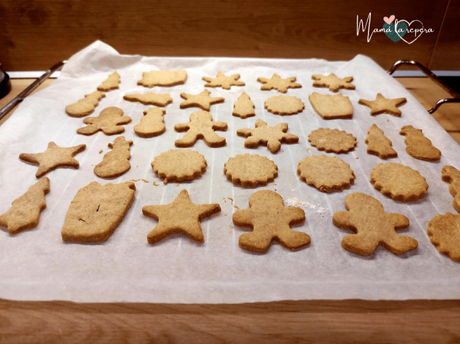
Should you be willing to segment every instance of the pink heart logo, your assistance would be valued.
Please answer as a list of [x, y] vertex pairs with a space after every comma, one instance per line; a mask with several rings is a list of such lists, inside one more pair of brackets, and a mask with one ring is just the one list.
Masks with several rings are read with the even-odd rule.
[[391, 15], [390, 17], [386, 17], [386, 16], [383, 18], [384, 20], [388, 25], [392, 23], [395, 18], [395, 15]]

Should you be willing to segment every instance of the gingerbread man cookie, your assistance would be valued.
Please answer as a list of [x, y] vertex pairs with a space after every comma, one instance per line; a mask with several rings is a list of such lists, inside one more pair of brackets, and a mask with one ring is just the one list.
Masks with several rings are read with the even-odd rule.
[[226, 139], [216, 134], [213, 130], [220, 130], [225, 131], [227, 128], [227, 123], [223, 122], [214, 122], [211, 113], [204, 111], [198, 111], [191, 114], [189, 123], [180, 123], [175, 125], [175, 130], [179, 132], [187, 131], [183, 138], [175, 141], [175, 145], [178, 147], [189, 147], [194, 145], [198, 138], [202, 138], [209, 147], [220, 147], [226, 145]]
[[240, 74], [235, 74], [228, 77], [223, 74], [220, 70], [215, 78], [207, 77], [202, 77], [203, 80], [207, 82], [207, 84], [205, 84], [205, 87], [222, 87], [222, 88], [227, 90], [231, 89], [231, 86], [245, 86], [244, 82], [237, 80], [240, 78]]
[[440, 150], [433, 146], [430, 140], [424, 136], [421, 129], [417, 129], [410, 125], [401, 128], [400, 134], [406, 136], [405, 140], [407, 153], [413, 157], [420, 160], [431, 161], [436, 161], [440, 159], [441, 155]]
[[458, 170], [452, 166], [444, 166], [442, 170], [442, 180], [450, 183], [449, 191], [454, 198], [453, 202], [453, 206], [460, 214], [460, 171]]
[[312, 75], [312, 79], [315, 80], [312, 85], [315, 87], [328, 87], [331, 92], [337, 92], [341, 88], [352, 90], [354, 90], [355, 86], [349, 82], [353, 81], [353, 77], [338, 78], [335, 74], [332, 73], [327, 76], [319, 75], [318, 74]]
[[91, 117], [85, 118], [83, 122], [88, 125], [84, 127], [77, 130], [77, 133], [85, 135], [91, 135], [101, 130], [107, 135], [111, 135], [118, 134], [124, 132], [125, 128], [119, 125], [126, 124], [131, 122], [131, 117], [127, 116], [123, 116], [123, 112], [120, 108], [114, 107], [110, 107], [103, 110], [98, 117]]
[[301, 88], [302, 86], [298, 83], [294, 82], [296, 81], [296, 77], [291, 77], [284, 79], [282, 79], [279, 75], [275, 74], [274, 73], [271, 79], [259, 77], [257, 81], [264, 84], [261, 86], [261, 90], [268, 90], [275, 89], [279, 91], [279, 92], [286, 93], [289, 87], [290, 88]]

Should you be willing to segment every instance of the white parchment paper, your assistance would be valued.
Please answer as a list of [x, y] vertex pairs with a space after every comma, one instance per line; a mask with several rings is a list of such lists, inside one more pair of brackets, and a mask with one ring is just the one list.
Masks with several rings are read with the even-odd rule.
[[[0, 213], [7, 212], [12, 202], [36, 182], [35, 174], [37, 167], [19, 160], [19, 154], [44, 152], [50, 140], [64, 148], [86, 143], [87, 149], [76, 156], [80, 169], [60, 168], [48, 173], [52, 190], [46, 197], [47, 208], [42, 212], [39, 227], [11, 236], [3, 226], [0, 232], [0, 298], [19, 300], [68, 300], [81, 302], [236, 303], [262, 301], [312, 299], [439, 299], [460, 298], [460, 264], [437, 252], [426, 234], [428, 223], [435, 215], [450, 212], [455, 214], [448, 184], [441, 180], [441, 168], [448, 164], [459, 168], [460, 148], [413, 97], [410, 93], [369, 58], [359, 55], [349, 62], [331, 62], [317, 59], [303, 60], [227, 58], [182, 58], [125, 56], [101, 42], [96, 42], [72, 57], [65, 66], [58, 80], [44, 90], [26, 99], [14, 114], [0, 129]], [[173, 142], [185, 134], [174, 132], [174, 124], [189, 122], [189, 117], [197, 108], [180, 109], [181, 92], [198, 93], [204, 90], [203, 76], [214, 77], [219, 70], [228, 75], [239, 73], [246, 86], [227, 90], [210, 88], [211, 96], [223, 96], [226, 102], [210, 107], [214, 120], [228, 122], [227, 132], [216, 132], [227, 139], [226, 147], [210, 148], [200, 139], [192, 148], [205, 156], [209, 167], [201, 178], [189, 182], [163, 184], [150, 166], [155, 156], [175, 147]], [[380, 246], [369, 258], [348, 252], [341, 247], [342, 237], [353, 232], [336, 228], [331, 221], [335, 211], [345, 210], [344, 198], [352, 192], [362, 192], [377, 198], [388, 212], [398, 212], [410, 218], [410, 227], [398, 233], [415, 238], [420, 243], [416, 250], [397, 257]], [[95, 180], [102, 184], [136, 180], [135, 201], [121, 224], [108, 241], [102, 244], [67, 244], [62, 241], [60, 233], [68, 207], [78, 190]], [[310, 234], [312, 241], [308, 247], [294, 253], [274, 242], [265, 254], [250, 253], [238, 247], [238, 237], [249, 229], [234, 227], [231, 218], [237, 208], [247, 208], [249, 195], [263, 189], [277, 191], [288, 205], [302, 206], [306, 213], [306, 222], [292, 228]], [[65, 107], [92, 92], [114, 69], [119, 72], [122, 81], [119, 90], [109, 91], [91, 116], [97, 116], [105, 107], [116, 106], [133, 119], [122, 135], [135, 142], [131, 147], [131, 169], [121, 177], [108, 181], [97, 177], [93, 171], [116, 136], [107, 136], [100, 132], [91, 136], [78, 135], [75, 131], [84, 125], [82, 118], [71, 118], [64, 112]], [[298, 161], [312, 154], [324, 154], [309, 144], [307, 137], [311, 131], [320, 127], [337, 128], [353, 134], [359, 143], [353, 152], [338, 155], [351, 166], [356, 176], [355, 184], [348, 190], [327, 195], [299, 180], [296, 172]], [[392, 142], [399, 156], [388, 161], [401, 163], [419, 171], [430, 185], [427, 196], [420, 201], [408, 203], [396, 202], [375, 190], [369, 181], [372, 168], [385, 160], [366, 153], [365, 137], [372, 123], [377, 124]], [[142, 206], [171, 203], [182, 189], [187, 189], [194, 203], [219, 203], [223, 211], [201, 221], [206, 243], [199, 244], [184, 236], [173, 235], [154, 245], [147, 244], [146, 236], [158, 221], [142, 215]], [[314, 113], [308, 99], [311, 92], [331, 93], [327, 88], [312, 88], [311, 74], [334, 73], [340, 77], [353, 76], [356, 90], [340, 90], [354, 105], [354, 114], [351, 120], [324, 120]], [[235, 186], [224, 177], [223, 168], [229, 158], [242, 153], [255, 153], [272, 159], [279, 167], [279, 175], [272, 184], [254, 189]], [[166, 132], [160, 136], [146, 139], [136, 136], [133, 129], [149, 106], [123, 100], [123, 95], [146, 92], [169, 93], [174, 102], [165, 107]], [[287, 94], [299, 97], [305, 104], [305, 110], [299, 114], [281, 117], [264, 110], [264, 100], [281, 93], [261, 90], [257, 77], [271, 77], [274, 72], [284, 78], [295, 75], [302, 88], [288, 90]], [[277, 154], [271, 154], [264, 145], [251, 150], [244, 147], [245, 138], [235, 135], [238, 128], [254, 128], [256, 119], [262, 119], [270, 125], [285, 122], [289, 124], [289, 132], [300, 137], [298, 144], [284, 144]], [[409, 124], [421, 129], [443, 153], [440, 162], [426, 162], [414, 159], [405, 152], [404, 136], [399, 135], [400, 127]], [[136, 85], [145, 70], [185, 69], [189, 77], [184, 85], [150, 89]], [[400, 108], [403, 113], [401, 118], [385, 114], [371, 117], [369, 108], [358, 104], [358, 99], [374, 99], [378, 92], [389, 98], [406, 97], [408, 102]], [[245, 119], [231, 116], [233, 105], [243, 91], [248, 93], [255, 105], [256, 116]]]

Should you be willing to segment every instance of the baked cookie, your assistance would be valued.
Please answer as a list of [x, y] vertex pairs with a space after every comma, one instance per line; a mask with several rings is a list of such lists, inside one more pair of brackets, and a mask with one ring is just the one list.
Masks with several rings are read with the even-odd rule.
[[165, 205], [155, 205], [145, 206], [141, 209], [144, 215], [158, 220], [158, 224], [153, 229], [147, 236], [147, 240], [151, 245], [174, 233], [180, 233], [186, 235], [195, 241], [203, 243], [204, 239], [200, 223], [203, 219], [221, 211], [220, 205], [216, 203], [214, 204], [196, 204], [192, 203], [187, 190], [183, 189], [172, 203]]
[[96, 182], [92, 182], [88, 185], [80, 189], [72, 201], [66, 215], [64, 224], [61, 232], [62, 240], [68, 242], [104, 242], [109, 238], [121, 222], [134, 201], [136, 188], [134, 182], [128, 182], [117, 184], [109, 183], [105, 185], [101, 185]]
[[46, 207], [45, 195], [50, 191], [49, 179], [46, 176], [30, 187], [28, 189], [24, 194], [12, 202], [12, 207], [5, 213], [0, 216], [0, 226], [7, 227], [9, 234], [16, 234], [23, 230], [37, 227], [39, 223], [40, 214]]
[[354, 90], [355, 86], [350, 82], [353, 81], [353, 77], [338, 78], [335, 74], [332, 73], [327, 76], [319, 75], [318, 74], [312, 75], [312, 79], [315, 80], [312, 85], [315, 87], [328, 87], [331, 92], [337, 92], [341, 88], [350, 90]]
[[131, 166], [129, 160], [131, 156], [130, 151], [130, 147], [133, 143], [133, 141], [126, 141], [124, 137], [120, 136], [115, 139], [113, 144], [109, 142], [108, 146], [113, 150], [104, 155], [102, 162], [95, 166], [94, 172], [98, 177], [105, 178], [110, 178], [117, 177], [123, 174], [129, 170]]
[[174, 86], [180, 84], [184, 84], [187, 78], [187, 72], [184, 70], [177, 70], [173, 71], [159, 71], [143, 72], [143, 78], [136, 83], [140, 85], [151, 88], [155, 86]]
[[227, 90], [231, 89], [231, 86], [245, 86], [244, 82], [237, 80], [240, 78], [240, 74], [235, 74], [228, 77], [223, 74], [220, 70], [215, 78], [207, 77], [202, 77], [203, 80], [207, 82], [207, 84], [205, 84], [205, 87], [222, 87], [222, 88]]
[[154, 172], [158, 174], [158, 177], [164, 179], [163, 183], [166, 184], [171, 181], [178, 181], [176, 182], [189, 181], [201, 177], [206, 170], [207, 163], [203, 155], [195, 151], [187, 149], [171, 149], [173, 150], [166, 151], [155, 157], [151, 164]]
[[406, 98], [399, 98], [389, 99], [385, 98], [382, 94], [378, 93], [375, 101], [360, 99], [358, 102], [359, 104], [367, 106], [371, 109], [371, 115], [374, 116], [380, 114], [384, 114], [384, 113], [393, 115], [399, 117], [401, 116], [401, 111], [397, 107], [405, 103], [406, 103]]
[[450, 183], [449, 191], [454, 198], [453, 202], [453, 206], [460, 214], [460, 171], [458, 170], [452, 166], [444, 166], [442, 170], [442, 180]]
[[417, 129], [409, 125], [401, 128], [400, 134], [406, 136], [404, 143], [408, 146], [406, 148], [406, 152], [413, 157], [420, 160], [431, 161], [436, 161], [440, 159], [441, 155], [440, 150], [433, 146], [430, 140], [424, 136], [421, 129]]
[[313, 155], [302, 160], [298, 164], [297, 172], [299, 175], [301, 180], [305, 182], [309, 185], [313, 185], [322, 192], [332, 192], [350, 188], [351, 184], [353, 184], [355, 177], [354, 173], [349, 164], [338, 158], [324, 155], [317, 156]]
[[384, 133], [377, 125], [373, 124], [368, 131], [368, 135], [365, 140], [365, 143], [368, 144], [367, 151], [368, 154], [373, 154], [377, 156], [382, 159], [386, 159], [390, 158], [397, 157], [397, 153], [392, 147], [392, 143], [384, 134]]
[[351, 193], [345, 199], [345, 205], [348, 211], [338, 211], [333, 216], [333, 222], [335, 226], [343, 229], [356, 231], [358, 233], [345, 236], [342, 241], [342, 247], [349, 251], [360, 255], [367, 256], [373, 253], [379, 244], [391, 252], [398, 255], [417, 248], [418, 242], [414, 239], [408, 236], [397, 235], [396, 231], [409, 227], [409, 219], [405, 216], [401, 214], [385, 212], [382, 204], [376, 199], [368, 195], [361, 193]]
[[93, 112], [95, 108], [99, 103], [99, 101], [106, 95], [99, 91], [97, 91], [92, 93], [84, 96], [86, 97], [81, 99], [75, 103], [67, 106], [65, 110], [67, 114], [73, 117], [82, 117], [88, 115]]
[[255, 116], [254, 105], [249, 96], [244, 92], [243, 92], [238, 99], [238, 100], [234, 105], [234, 109], [232, 113], [233, 116], [236, 116], [244, 119], [248, 117]]
[[319, 150], [323, 150], [327, 152], [342, 153], [346, 153], [351, 150], [357, 145], [357, 141], [355, 137], [351, 134], [349, 134], [344, 131], [339, 131], [338, 129], [321, 128], [312, 131], [309, 135], [308, 139], [312, 146], [316, 147]]
[[311, 240], [310, 236], [305, 233], [292, 230], [290, 226], [305, 222], [305, 212], [301, 208], [284, 206], [283, 199], [278, 193], [267, 190], [263, 190], [253, 193], [249, 198], [249, 209], [245, 209], [239, 210], [234, 213], [232, 218], [235, 225], [245, 227], [252, 227], [253, 231], [249, 233], [242, 234], [239, 238], [239, 246], [246, 250], [264, 253], [268, 248], [272, 240], [278, 241], [281, 245], [293, 251], [310, 244]]
[[114, 107], [108, 107], [101, 112], [98, 117], [89, 117], [84, 119], [83, 122], [88, 125], [77, 130], [77, 133], [85, 135], [91, 135], [101, 130], [107, 135], [111, 135], [118, 134], [124, 132], [125, 128], [119, 125], [127, 124], [131, 122], [131, 117], [127, 116], [123, 116], [123, 112], [120, 108]]
[[454, 261], [460, 262], [460, 215], [454, 215], [450, 213], [447, 213], [443, 215], [438, 214], [429, 222], [427, 232], [433, 245], [437, 247], [437, 249], [440, 253], [445, 254]]
[[282, 79], [279, 75], [275, 74], [272, 75], [271, 79], [259, 77], [257, 81], [264, 84], [261, 86], [261, 90], [268, 90], [275, 89], [279, 91], [279, 92], [286, 93], [288, 88], [302, 88], [301, 84], [294, 82], [296, 81], [296, 77], [291, 77], [284, 79]]
[[129, 101], [135, 102], [139, 102], [145, 105], [150, 105], [161, 106], [163, 107], [171, 103], [172, 103], [172, 99], [170, 95], [168, 94], [144, 93], [146, 94], [132, 94], [123, 96], [123, 99]]
[[107, 80], [106, 80], [100, 85], [97, 88], [98, 91], [109, 91], [113, 89], [118, 89], [119, 87], [120, 82], [121, 82], [119, 73], [115, 71], [115, 72], [110, 75]]
[[24, 153], [20, 154], [19, 158], [24, 161], [28, 162], [39, 166], [35, 177], [40, 178], [47, 173], [59, 167], [68, 167], [79, 168], [79, 164], [77, 160], [72, 157], [85, 150], [87, 145], [83, 144], [66, 148], [59, 147], [53, 142], [49, 142], [46, 152], [38, 153]]
[[204, 91], [196, 95], [189, 94], [185, 93], [181, 93], [180, 95], [185, 101], [180, 104], [180, 108], [182, 109], [190, 107], [198, 107], [204, 110], [209, 111], [212, 104], [220, 103], [225, 101], [225, 98], [221, 97], [210, 97], [211, 92], [205, 89]]
[[156, 108], [151, 108], [143, 112], [144, 116], [141, 119], [140, 123], [134, 126], [134, 130], [137, 135], [144, 138], [148, 138], [160, 135], [165, 132], [166, 129], [163, 116], [166, 112], [164, 109]]
[[235, 186], [239, 184], [243, 187], [255, 187], [263, 185], [266, 185], [274, 180], [278, 175], [277, 171], [278, 169], [274, 162], [265, 157], [254, 154], [245, 154], [243, 155], [238, 155], [228, 160], [228, 162], [224, 164], [224, 173], [228, 180], [232, 181]]
[[292, 115], [303, 111], [305, 106], [303, 102], [298, 98], [294, 96], [280, 95], [271, 97], [265, 101], [265, 108], [269, 111], [275, 114], [284, 115]]
[[333, 95], [321, 94], [314, 92], [309, 97], [310, 102], [315, 111], [324, 119], [351, 119], [353, 115], [353, 107], [348, 97], [341, 94]]
[[256, 148], [261, 143], [267, 145], [267, 148], [273, 153], [277, 153], [280, 149], [282, 142], [289, 143], [297, 143], [299, 139], [296, 135], [285, 133], [288, 129], [288, 123], [280, 123], [275, 126], [268, 126], [267, 123], [260, 119], [258, 119], [255, 124], [255, 129], [237, 129], [237, 135], [247, 137], [245, 141], [245, 148]]
[[220, 130], [225, 131], [227, 128], [227, 123], [223, 122], [214, 122], [211, 113], [204, 111], [198, 111], [191, 114], [189, 123], [180, 123], [175, 125], [174, 129], [178, 132], [188, 131], [183, 138], [175, 141], [176, 147], [189, 147], [194, 145], [198, 138], [202, 138], [209, 147], [220, 147], [226, 145], [226, 139], [216, 134], [214, 130]]
[[416, 201], [425, 197], [429, 186], [426, 182], [426, 179], [417, 171], [407, 166], [402, 165], [398, 163], [382, 163], [372, 168], [370, 181], [378, 191], [394, 200], [405, 202]]

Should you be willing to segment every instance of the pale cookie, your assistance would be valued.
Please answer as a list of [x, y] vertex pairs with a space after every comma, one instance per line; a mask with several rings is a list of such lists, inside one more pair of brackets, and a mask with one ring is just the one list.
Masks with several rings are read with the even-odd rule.
[[176, 147], [189, 147], [194, 145], [197, 139], [201, 138], [210, 147], [220, 147], [226, 145], [226, 139], [216, 134], [213, 130], [219, 130], [223, 131], [227, 130], [227, 123], [223, 122], [214, 122], [211, 113], [204, 111], [198, 111], [191, 114], [189, 123], [180, 123], [175, 125], [174, 129], [178, 132], [188, 131], [181, 139], [175, 141]]
[[98, 91], [109, 91], [113, 89], [118, 89], [119, 87], [120, 82], [121, 82], [119, 73], [115, 71], [115, 72], [110, 75], [107, 80], [106, 80], [100, 85], [97, 88]]
[[40, 214], [46, 207], [45, 195], [50, 191], [49, 179], [45, 177], [30, 187], [28, 189], [24, 194], [12, 202], [12, 207], [5, 213], [0, 216], [0, 226], [5, 226], [10, 234], [16, 234], [23, 230], [37, 227], [39, 223]]
[[147, 236], [148, 243], [153, 244], [174, 233], [180, 233], [186, 235], [195, 241], [203, 243], [204, 239], [200, 223], [203, 219], [221, 211], [220, 205], [216, 203], [214, 204], [196, 204], [192, 203], [187, 190], [183, 189], [171, 204], [163, 205], [155, 205], [145, 206], [141, 209], [144, 215], [158, 220], [157, 224]]
[[118, 134], [124, 132], [125, 128], [119, 125], [122, 125], [131, 122], [131, 117], [127, 116], [123, 116], [123, 112], [120, 108], [114, 107], [108, 107], [101, 112], [98, 117], [89, 117], [84, 119], [83, 122], [88, 125], [77, 130], [77, 133], [85, 135], [91, 135], [101, 130], [107, 135], [111, 135]]
[[151, 88], [155, 86], [172, 86], [180, 84], [184, 84], [187, 78], [187, 72], [184, 70], [178, 70], [174, 71], [159, 71], [143, 72], [143, 78], [136, 83], [140, 85]]
[[255, 124], [255, 129], [237, 129], [237, 135], [242, 136], [247, 138], [244, 143], [246, 148], [256, 148], [260, 143], [265, 144], [272, 153], [276, 153], [280, 150], [282, 142], [289, 143], [296, 143], [300, 140], [298, 137], [292, 134], [286, 132], [288, 129], [288, 123], [280, 123], [275, 126], [268, 126], [267, 123], [260, 119], [258, 119]]
[[61, 232], [62, 240], [69, 242], [104, 242], [109, 238], [121, 222], [134, 201], [136, 188], [134, 182], [128, 182], [117, 184], [109, 183], [105, 185], [101, 185], [96, 182], [92, 182], [88, 185], [80, 189], [75, 196], [71, 203], [66, 215], [64, 224]]
[[354, 183], [355, 175], [349, 164], [338, 158], [324, 155], [319, 156], [313, 156], [307, 157], [300, 161], [298, 165], [297, 172], [299, 175], [301, 180], [305, 182], [309, 185], [313, 185], [322, 192], [328, 192], [340, 191], [344, 189], [348, 189]]
[[202, 77], [202, 79], [208, 83], [203, 86], [208, 87], [221, 87], [228, 90], [231, 89], [231, 86], [245, 86], [244, 82], [237, 80], [240, 78], [240, 74], [235, 74], [228, 77], [223, 74], [220, 70], [215, 78], [207, 77]]
[[450, 213], [447, 213], [443, 215], [438, 214], [429, 222], [427, 232], [433, 245], [437, 247], [437, 249], [440, 253], [445, 254], [454, 261], [460, 262], [460, 215], [454, 215]]
[[444, 166], [442, 170], [442, 180], [450, 183], [449, 191], [454, 198], [453, 202], [453, 206], [459, 213], [460, 211], [460, 171], [455, 168], [452, 166]]
[[238, 155], [232, 158], [229, 158], [228, 162], [224, 164], [224, 173], [228, 180], [232, 181], [235, 186], [239, 184], [243, 187], [255, 187], [265, 185], [274, 180], [278, 175], [277, 171], [278, 169], [274, 162], [265, 157], [254, 154], [245, 154], [243, 155]]
[[377, 126], [374, 124], [368, 129], [368, 135], [365, 140], [365, 143], [368, 144], [367, 151], [368, 154], [373, 154], [377, 156], [382, 159], [386, 159], [390, 158], [397, 157], [397, 153], [392, 147], [392, 142], [385, 136], [383, 131]]
[[209, 111], [212, 104], [220, 103], [225, 101], [225, 98], [221, 97], [210, 97], [211, 92], [205, 89], [204, 91], [196, 95], [189, 94], [185, 93], [181, 93], [180, 95], [185, 101], [180, 104], [180, 108], [182, 109], [190, 107], [198, 107], [204, 110]]
[[204, 172], [206, 171], [207, 163], [203, 155], [195, 151], [187, 149], [171, 149], [173, 150], [166, 151], [155, 157], [151, 164], [154, 172], [158, 174], [158, 177], [164, 179], [163, 183], [166, 184], [172, 181], [180, 182], [185, 181], [189, 181], [201, 177]]
[[259, 82], [264, 84], [261, 86], [261, 90], [268, 90], [275, 89], [279, 91], [279, 92], [286, 93], [289, 87], [290, 88], [302, 88], [301, 84], [294, 82], [296, 81], [296, 77], [289, 77], [285, 79], [282, 79], [279, 75], [275, 74], [271, 77], [271, 79], [260, 77], [256, 80]]
[[406, 148], [406, 152], [414, 158], [421, 160], [428, 161], [436, 161], [440, 159], [441, 155], [440, 150], [433, 146], [430, 140], [424, 136], [421, 129], [417, 129], [409, 125], [401, 128], [400, 134], [406, 136], [404, 143], [408, 146]]
[[293, 251], [308, 245], [311, 241], [310, 236], [305, 233], [296, 231], [290, 228], [291, 225], [302, 224], [305, 220], [305, 213], [303, 209], [296, 207], [288, 207], [284, 206], [283, 199], [278, 193], [267, 190], [254, 192], [249, 198], [249, 209], [244, 209], [236, 211], [233, 215], [232, 219], [235, 225], [245, 227], [250, 227], [254, 230], [250, 233], [242, 234], [239, 238], [239, 246], [243, 249], [262, 253], [266, 251], [270, 245], [271, 241], [275, 240], [283, 246]]
[[244, 92], [243, 92], [238, 99], [236, 103], [235, 101], [234, 108], [232, 114], [234, 116], [236, 116], [244, 119], [248, 117], [255, 116], [254, 105], [249, 96]]
[[327, 152], [342, 153], [346, 153], [351, 150], [357, 145], [357, 141], [355, 137], [351, 134], [349, 134], [344, 131], [340, 131], [337, 129], [332, 130], [328, 128], [321, 128], [312, 131], [309, 135], [308, 139], [312, 146], [316, 147], [319, 150], [323, 150]]
[[348, 97], [341, 94], [333, 95], [321, 94], [314, 92], [309, 97], [310, 102], [315, 111], [324, 119], [351, 119], [353, 115], [353, 107]]
[[99, 91], [97, 91], [92, 93], [84, 96], [86, 98], [81, 99], [75, 103], [67, 106], [65, 110], [67, 114], [73, 117], [82, 117], [88, 115], [93, 112], [95, 108], [99, 103], [99, 101], [106, 95]]
[[72, 157], [85, 150], [87, 145], [83, 144], [66, 148], [59, 147], [53, 142], [49, 142], [46, 152], [38, 153], [23, 153], [18, 157], [22, 160], [39, 166], [35, 177], [40, 178], [47, 173], [59, 167], [66, 167], [79, 168], [79, 164], [77, 160]]
[[329, 88], [329, 90], [333, 92], [337, 92], [341, 88], [350, 90], [354, 90], [355, 86], [349, 82], [353, 81], [353, 77], [338, 78], [335, 74], [332, 73], [327, 76], [319, 75], [318, 74], [312, 75], [312, 79], [315, 80], [312, 85], [315, 87], [325, 87]]
[[375, 101], [360, 99], [358, 102], [359, 104], [367, 106], [371, 109], [371, 115], [374, 116], [380, 114], [384, 114], [384, 113], [393, 115], [399, 117], [401, 116], [401, 111], [397, 107], [405, 103], [406, 103], [406, 98], [400, 98], [388, 99], [384, 97], [379, 93], [376, 97]]
[[170, 95], [168, 94], [144, 93], [146, 94], [132, 94], [123, 96], [123, 99], [129, 101], [135, 102], [139, 102], [145, 105], [150, 105], [161, 106], [163, 107], [169, 104], [173, 101]]
[[148, 138], [152, 137], [157, 136], [165, 132], [166, 129], [163, 116], [167, 112], [163, 109], [157, 108], [151, 108], [143, 112], [144, 116], [141, 118], [141, 122], [134, 126], [134, 130], [137, 135], [144, 138]]
[[265, 108], [269, 111], [275, 114], [284, 115], [292, 115], [303, 111], [305, 106], [303, 102], [298, 98], [294, 96], [281, 95], [277, 96], [273, 96], [265, 101]]
[[95, 166], [94, 173], [98, 176], [102, 178], [110, 178], [117, 177], [123, 174], [129, 170], [131, 166], [129, 160], [131, 156], [130, 151], [130, 147], [133, 143], [133, 141], [126, 141], [124, 137], [120, 136], [115, 139], [113, 144], [109, 142], [108, 146], [113, 150], [104, 155], [102, 162]]
[[426, 182], [426, 179], [417, 171], [407, 166], [402, 165], [398, 163], [382, 163], [372, 168], [370, 181], [378, 191], [394, 200], [405, 202], [416, 201], [425, 197], [429, 186]]
[[410, 250], [415, 250], [418, 246], [418, 242], [409, 236], [397, 235], [396, 230], [406, 229], [409, 225], [409, 219], [402, 214], [385, 212], [382, 204], [376, 199], [368, 195], [361, 193], [351, 193], [345, 199], [345, 205], [348, 211], [337, 211], [333, 216], [333, 224], [341, 229], [352, 230], [357, 234], [346, 235], [342, 241], [342, 247], [349, 251], [360, 255], [367, 256], [373, 253], [379, 244], [394, 254], [400, 255]]

